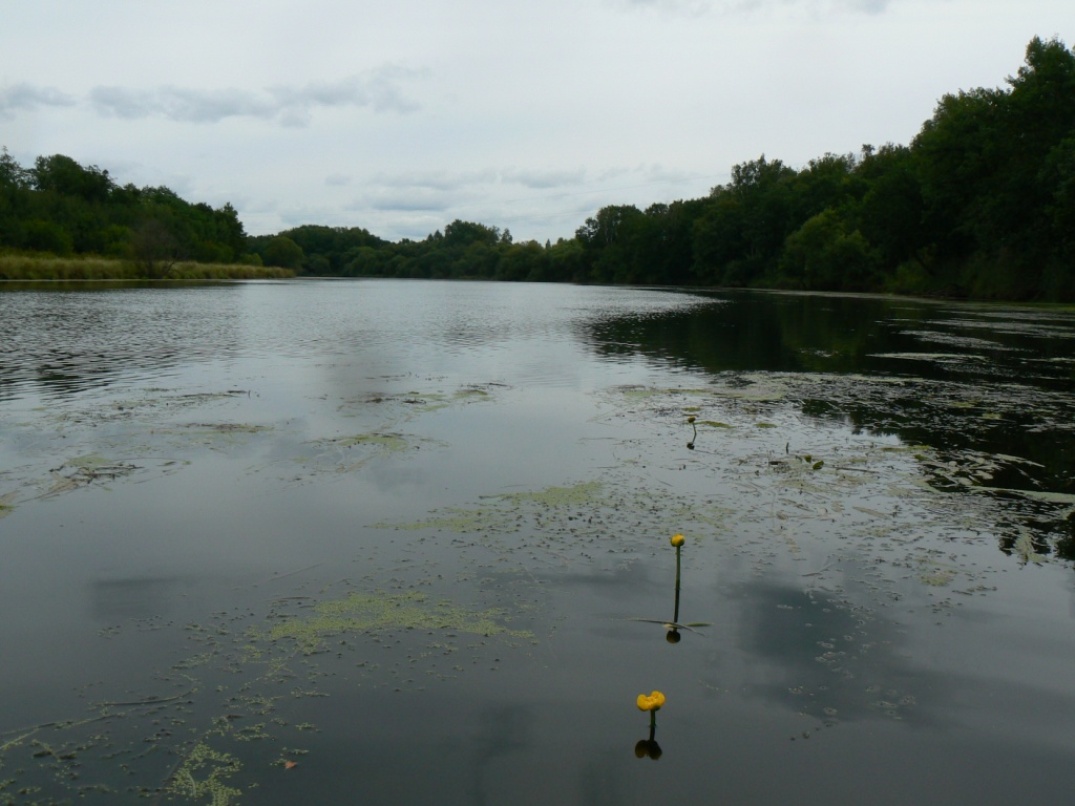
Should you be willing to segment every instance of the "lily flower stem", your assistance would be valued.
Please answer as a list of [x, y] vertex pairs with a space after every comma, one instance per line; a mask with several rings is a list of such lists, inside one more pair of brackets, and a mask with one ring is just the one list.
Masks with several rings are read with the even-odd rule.
[[675, 608], [673, 622], [678, 625], [679, 619], [680, 593], [681, 587], [681, 546], [676, 546], [676, 567], [675, 590]]
[[650, 722], [649, 737], [649, 741], [653, 741], [655, 736], [656, 724], [656, 709], [650, 711]]

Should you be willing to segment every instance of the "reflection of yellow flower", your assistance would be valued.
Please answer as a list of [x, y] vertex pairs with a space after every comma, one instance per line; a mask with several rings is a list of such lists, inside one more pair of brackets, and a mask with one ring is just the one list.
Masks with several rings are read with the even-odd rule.
[[696, 420], [695, 416], [689, 416], [687, 419], [688, 424], [694, 424], [695, 420]]
[[675, 547], [681, 547], [685, 542], [685, 537], [681, 534], [678, 533], [673, 535], [670, 539], [671, 545]]
[[640, 740], [635, 747], [635, 756], [640, 759], [647, 757], [647, 756], [653, 760], [658, 760], [664, 752], [655, 740]]
[[664, 694], [655, 690], [650, 695], [641, 694], [637, 696], [636, 703], [638, 708], [643, 711], [654, 711], [658, 710], [665, 704], [666, 698]]

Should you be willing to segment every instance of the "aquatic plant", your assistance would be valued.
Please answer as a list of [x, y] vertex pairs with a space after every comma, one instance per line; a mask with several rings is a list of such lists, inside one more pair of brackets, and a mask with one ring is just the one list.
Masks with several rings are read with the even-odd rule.
[[[673, 623], [678, 623], [679, 619], [680, 591], [681, 591], [681, 554], [682, 548], [685, 542], [685, 537], [680, 533], [676, 533], [670, 538], [670, 542], [676, 551], [675, 601]], [[674, 643], [679, 639], [674, 627], [669, 634], [669, 642]]]
[[650, 721], [648, 738], [638, 742], [635, 747], [635, 755], [639, 758], [648, 757], [656, 761], [662, 754], [662, 750], [655, 740], [656, 722], [656, 712], [666, 703], [666, 697], [662, 692], [655, 690], [648, 695], [640, 693], [636, 699], [636, 704], [639, 709], [650, 714]]
[[666, 703], [666, 696], [658, 690], [653, 690], [649, 695], [643, 694], [639, 694], [636, 699], [636, 705], [640, 710], [653, 713], [660, 709]]

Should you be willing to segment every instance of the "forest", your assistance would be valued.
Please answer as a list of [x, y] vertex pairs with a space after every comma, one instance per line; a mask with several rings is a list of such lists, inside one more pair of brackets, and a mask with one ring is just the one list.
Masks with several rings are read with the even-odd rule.
[[399, 277], [877, 292], [1005, 300], [1075, 301], [1075, 53], [1060, 41], [1035, 38], [1027, 45], [1025, 63], [999, 88], [979, 88], [945, 95], [909, 145], [864, 145], [858, 154], [823, 154], [798, 169], [764, 155], [732, 167], [730, 181], [702, 197], [648, 206], [614, 205], [600, 209], [571, 235], [553, 242], [515, 242], [507, 229], [457, 219], [422, 240], [385, 241], [360, 227], [299, 226], [273, 235], [247, 236], [234, 208], [187, 203], [166, 188], [118, 186], [107, 172], [60, 155], [38, 158], [32, 168], [23, 168], [4, 150], [0, 157], [0, 250], [67, 255], [98, 255], [136, 262], [145, 276], [163, 276], [174, 259], [274, 266], [313, 276]]

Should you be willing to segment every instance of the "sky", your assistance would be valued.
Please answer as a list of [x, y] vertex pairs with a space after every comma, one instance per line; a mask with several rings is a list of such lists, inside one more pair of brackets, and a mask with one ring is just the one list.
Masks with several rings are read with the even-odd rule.
[[26, 168], [39, 156], [62, 154], [105, 170], [120, 184], [168, 187], [190, 202], [234, 205], [249, 235], [270, 234], [303, 224], [362, 227], [387, 240], [420, 239], [459, 218], [509, 230], [515, 241], [569, 239], [585, 220], [606, 205], [663, 203], [702, 197], [729, 179], [732, 166], [764, 155], [797, 169], [825, 153], [859, 153], [862, 145], [909, 144], [945, 93], [1002, 85], [1023, 63], [1027, 43], [1036, 35], [1075, 46], [1075, 15], [1067, 0], [301, 0], [0, 0], [0, 143]]

